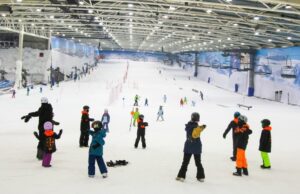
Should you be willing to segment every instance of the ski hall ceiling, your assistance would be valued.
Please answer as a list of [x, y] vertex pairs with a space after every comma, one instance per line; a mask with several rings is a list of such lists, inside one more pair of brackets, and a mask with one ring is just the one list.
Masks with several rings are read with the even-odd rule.
[[163, 46], [164, 51], [172, 52], [202, 50], [249, 49], [295, 46], [300, 45], [300, 0], [172, 0], [57, 0], [0, 0], [0, 31], [18, 32], [23, 24], [25, 33], [40, 37], [56, 36], [92, 44], [96, 46], [100, 43], [102, 49], [115, 49], [161, 51]]

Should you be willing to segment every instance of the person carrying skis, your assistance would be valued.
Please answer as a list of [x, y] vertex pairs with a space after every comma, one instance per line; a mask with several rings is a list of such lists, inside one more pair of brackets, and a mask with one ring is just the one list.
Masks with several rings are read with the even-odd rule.
[[[46, 97], [42, 97], [41, 100], [41, 107], [35, 112], [28, 113], [27, 115], [21, 117], [22, 121], [23, 120], [23, 118], [26, 123], [33, 117], [39, 117], [38, 127], [39, 135], [41, 135], [44, 133], [44, 129], [43, 126], [45, 122], [49, 121], [53, 123], [55, 125], [59, 125], [59, 122], [54, 121], [53, 118], [54, 115], [53, 112], [52, 104], [48, 103], [48, 99]], [[43, 157], [43, 153], [42, 146], [43, 146], [41, 141], [39, 141], [37, 148], [37, 156], [36, 154], [37, 159], [41, 160]]]
[[223, 134], [223, 138], [225, 139], [227, 134], [228, 134], [230, 130], [232, 130], [232, 134], [233, 148], [233, 153], [232, 157], [229, 158], [233, 161], [236, 161], [237, 145], [237, 134], [234, 132], [235, 130], [238, 125], [238, 118], [240, 115], [240, 113], [239, 112], [235, 112], [234, 115], [234, 119], [231, 121]]
[[134, 146], [136, 148], [137, 148], [140, 140], [141, 138], [143, 150], [144, 149], [146, 148], [145, 131], [145, 127], [149, 126], [147, 122], [144, 122], [144, 115], [140, 114], [138, 120], [137, 136]]
[[85, 105], [83, 108], [82, 112], [81, 123], [80, 127], [81, 133], [79, 142], [79, 146], [82, 147], [88, 147], [89, 135], [88, 131], [90, 128], [90, 122], [94, 121], [94, 119], [93, 118], [89, 118], [89, 106]]

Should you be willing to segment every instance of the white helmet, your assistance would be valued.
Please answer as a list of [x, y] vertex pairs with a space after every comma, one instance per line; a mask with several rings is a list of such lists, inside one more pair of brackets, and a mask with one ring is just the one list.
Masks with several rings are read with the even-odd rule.
[[46, 97], [42, 97], [41, 99], [41, 103], [48, 103], [48, 99]]
[[247, 122], [247, 117], [245, 115], [241, 115], [237, 118], [240, 120], [245, 122], [246, 124]]

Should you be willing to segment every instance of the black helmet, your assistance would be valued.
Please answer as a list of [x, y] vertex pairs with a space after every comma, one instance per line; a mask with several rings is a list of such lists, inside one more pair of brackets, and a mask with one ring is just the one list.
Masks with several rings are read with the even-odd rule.
[[138, 116], [140, 117], [138, 118], [143, 120], [144, 119], [144, 115], [142, 114], [141, 114]]
[[99, 120], [95, 121], [92, 123], [92, 128], [96, 129], [94, 130], [96, 131], [101, 130], [102, 126], [102, 125], [101, 121], [97, 121]]
[[85, 105], [84, 107], [83, 105], [83, 109], [89, 109], [89, 106]]
[[195, 112], [193, 113], [192, 113], [191, 117], [191, 121], [196, 122], [198, 122], [200, 120], [200, 116], [199, 113]]
[[261, 122], [263, 126], [264, 127], [269, 126], [271, 124], [270, 120], [266, 119], [263, 119]]

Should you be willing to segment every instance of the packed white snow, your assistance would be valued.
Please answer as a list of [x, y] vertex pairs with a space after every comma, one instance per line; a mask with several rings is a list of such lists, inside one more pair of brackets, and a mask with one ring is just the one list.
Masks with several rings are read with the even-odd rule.
[[[166, 193], [174, 194], [185, 193], [213, 193], [217, 194], [284, 193], [294, 194], [299, 193], [300, 157], [300, 133], [298, 124], [300, 113], [300, 108], [260, 99], [246, 97], [226, 91], [195, 79], [189, 73], [177, 68], [168, 67], [157, 63], [129, 61], [128, 79], [122, 85], [128, 61], [108, 61], [102, 64], [88, 76], [76, 82], [72, 81], [62, 83], [51, 91], [49, 87], [43, 87], [43, 93], [39, 94], [39, 87], [34, 88], [27, 97], [25, 89], [17, 91], [16, 98], [12, 99], [10, 94], [0, 96], [1, 117], [0, 140], [0, 193], [5, 194], [29, 193], [34, 194], [102, 193], [113, 194], [143, 194]], [[87, 170], [88, 162], [88, 148], [79, 148], [80, 123], [81, 111], [84, 105], [90, 105], [90, 117], [100, 120], [104, 109], [108, 108], [111, 117], [110, 130], [105, 140], [104, 157], [105, 161], [126, 160], [130, 163], [126, 166], [108, 168], [108, 179], [103, 179], [96, 166], [96, 175], [94, 179], [88, 178]], [[35, 111], [39, 108], [41, 96], [47, 96], [55, 112], [54, 120], [62, 123], [55, 130], [63, 129], [62, 137], [56, 142], [57, 150], [52, 157], [52, 168], [43, 168], [40, 161], [35, 158], [37, 142], [32, 132], [37, 131], [38, 118], [32, 118], [28, 123], [24, 123], [20, 118], [30, 112]], [[200, 123], [207, 125], [207, 129], [201, 134], [201, 138], [203, 146], [202, 161], [206, 176], [205, 182], [201, 183], [196, 180], [196, 170], [193, 158], [189, 166], [186, 179], [184, 183], [175, 180], [183, 158], [183, 147], [185, 139], [185, 126], [194, 110], [201, 114]], [[230, 160], [232, 149], [231, 131], [224, 140], [222, 134], [232, 118], [235, 111], [239, 111], [248, 117], [248, 123], [253, 132], [250, 138], [246, 154], [248, 161], [250, 176], [236, 177], [231, 174], [235, 171], [235, 163]], [[150, 124], [146, 129], [146, 137], [147, 149], [142, 149], [140, 144], [138, 149], [134, 149], [133, 145], [136, 137], [136, 127], [129, 129], [130, 123], [130, 114], [136, 93], [141, 97], [139, 111], [145, 115], [145, 121]], [[262, 163], [258, 147], [261, 130], [260, 121], [265, 118], [271, 119], [272, 125], [272, 151], [270, 155], [272, 170], [263, 170], [259, 167]], [[165, 122], [156, 121], [159, 105], [163, 105]], [[179, 100], [186, 96], [189, 104], [180, 108]], [[249, 110], [236, 107], [238, 103], [254, 106]], [[200, 90], [204, 93], [204, 102], [197, 93], [191, 89]], [[143, 106], [145, 98], [148, 98], [149, 107]], [[167, 94], [167, 104], [163, 103], [163, 94]], [[196, 102], [196, 107], [191, 106], [192, 99]]]

